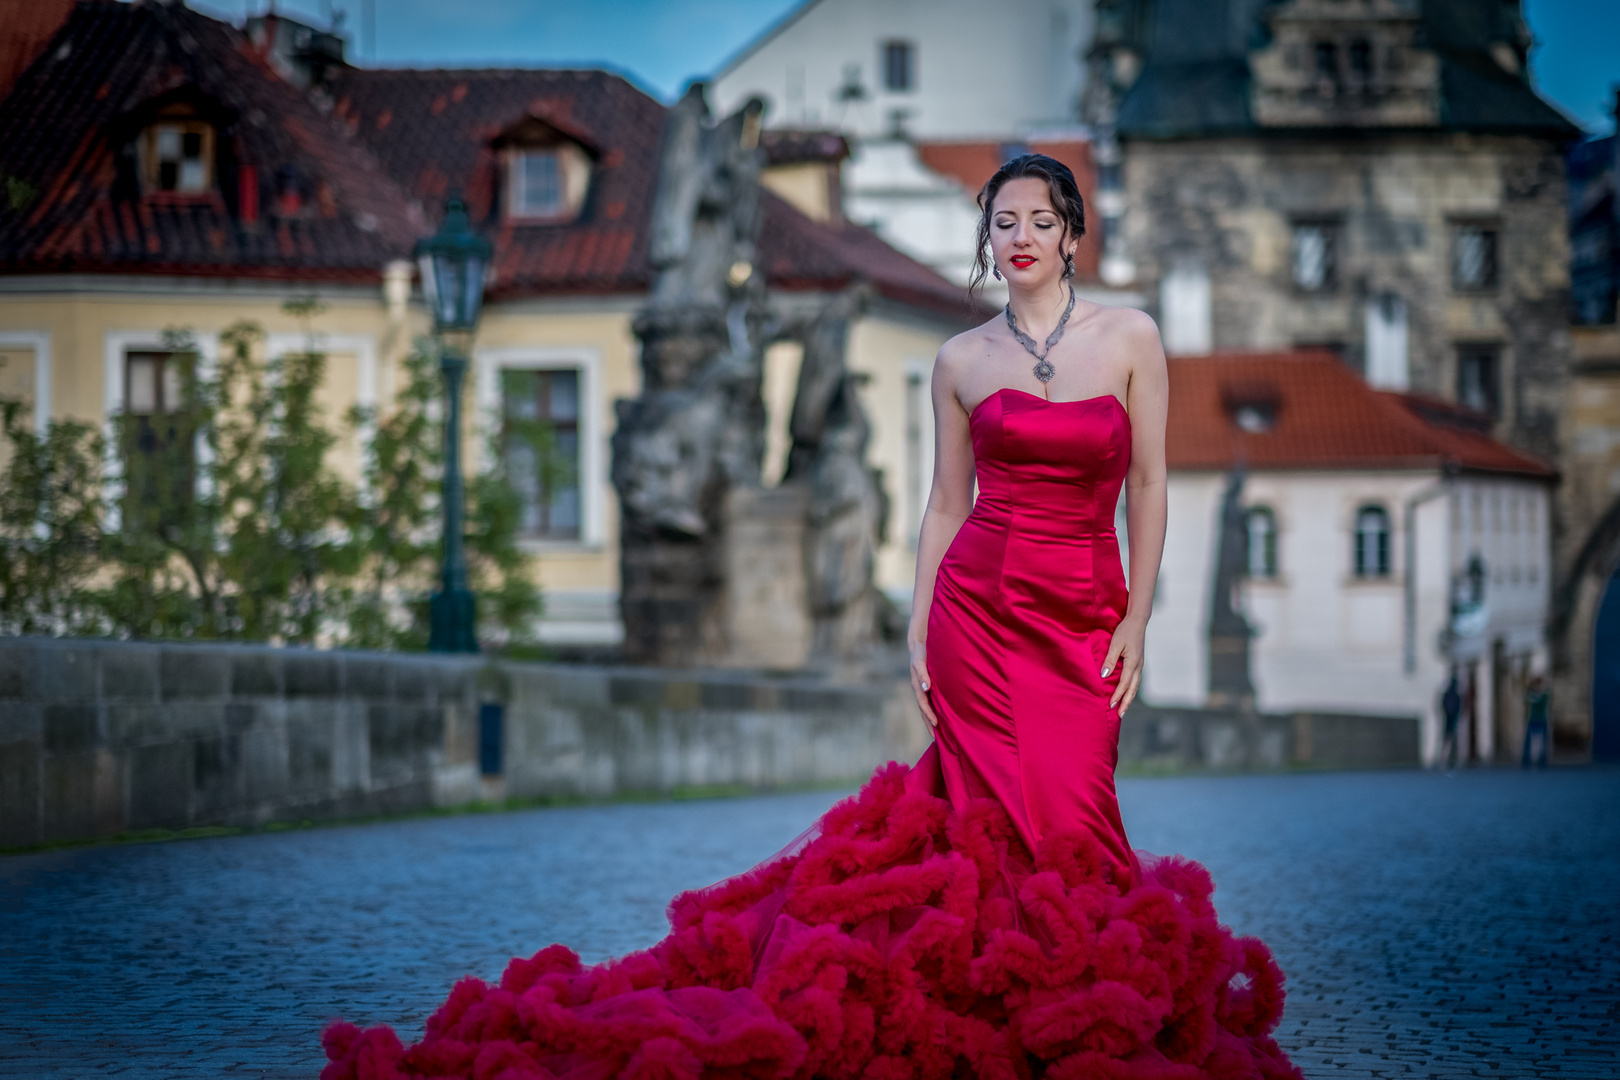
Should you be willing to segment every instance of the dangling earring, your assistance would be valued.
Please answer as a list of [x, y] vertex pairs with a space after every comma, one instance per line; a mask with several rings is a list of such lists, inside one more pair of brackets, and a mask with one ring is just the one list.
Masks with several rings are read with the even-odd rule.
[[1065, 256], [1065, 269], [1064, 278], [1072, 278], [1075, 272], [1075, 265], [1072, 253]]
[[992, 263], [992, 272], [995, 279], [999, 281], [1003, 279], [999, 269], [999, 265]]

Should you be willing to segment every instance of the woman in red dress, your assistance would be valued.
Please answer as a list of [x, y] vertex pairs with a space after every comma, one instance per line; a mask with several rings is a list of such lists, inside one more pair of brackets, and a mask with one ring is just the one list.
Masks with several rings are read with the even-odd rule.
[[[1140, 685], [1144, 636], [1165, 533], [1166, 366], [1155, 326], [1143, 313], [1078, 300], [1069, 286], [1084, 210], [1071, 172], [1052, 158], [1029, 154], [1004, 164], [981, 193], [979, 281], [987, 270], [1007, 281], [1011, 300], [1002, 315], [947, 342], [935, 363], [936, 473], [920, 536], [910, 642], [912, 683], [936, 741], [913, 768], [892, 764], [824, 816], [796, 848], [742, 875], [672, 901], [670, 935], [648, 950], [588, 968], [560, 944], [511, 962], [497, 987], [464, 978], [409, 1049], [387, 1028], [329, 1027], [323, 1080], [465, 1077], [481, 1080], [601, 1080], [997, 1078], [1178, 1080], [1299, 1077], [1270, 1036], [1282, 1014], [1282, 976], [1266, 947], [1217, 923], [1208, 872], [1188, 859], [1140, 857], [1127, 842], [1113, 785], [1120, 717]], [[1131, 578], [1127, 588], [1113, 523], [1120, 489], [1126, 489]]]

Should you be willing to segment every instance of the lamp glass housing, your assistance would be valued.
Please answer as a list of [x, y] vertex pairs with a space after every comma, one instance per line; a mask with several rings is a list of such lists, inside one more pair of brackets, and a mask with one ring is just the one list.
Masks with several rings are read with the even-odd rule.
[[418, 242], [416, 252], [425, 299], [433, 316], [435, 329], [439, 333], [469, 332], [475, 327], [480, 314], [488, 262], [492, 251], [489, 243], [472, 231], [464, 203], [453, 195], [447, 203], [444, 221], [435, 236]]

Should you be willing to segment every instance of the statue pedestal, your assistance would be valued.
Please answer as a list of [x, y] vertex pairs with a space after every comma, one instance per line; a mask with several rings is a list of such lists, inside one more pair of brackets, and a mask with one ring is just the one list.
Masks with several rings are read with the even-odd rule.
[[791, 670], [803, 667], [809, 658], [812, 640], [804, 560], [804, 539], [810, 491], [804, 485], [790, 484], [775, 488], [734, 488], [726, 499], [726, 596], [724, 602], [726, 653], [713, 661], [721, 666]]

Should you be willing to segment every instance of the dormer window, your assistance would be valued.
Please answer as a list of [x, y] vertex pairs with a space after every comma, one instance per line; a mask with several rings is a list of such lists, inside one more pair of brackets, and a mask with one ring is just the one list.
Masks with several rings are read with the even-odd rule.
[[1265, 434], [1274, 430], [1281, 401], [1280, 391], [1275, 385], [1268, 382], [1230, 384], [1222, 387], [1222, 398], [1230, 420], [1238, 430], [1251, 435]]
[[502, 197], [507, 217], [518, 222], [553, 223], [574, 220], [584, 207], [598, 150], [587, 133], [563, 121], [532, 114], [518, 121], [495, 139], [494, 146], [503, 159], [505, 191]]
[[142, 147], [144, 185], [147, 192], [181, 194], [201, 194], [211, 190], [213, 182], [214, 130], [210, 124], [192, 120], [164, 120], [151, 125], [145, 130]]
[[512, 213], [518, 217], [557, 217], [563, 212], [565, 204], [562, 166], [559, 153], [556, 149], [515, 151], [513, 155], [513, 198]]

